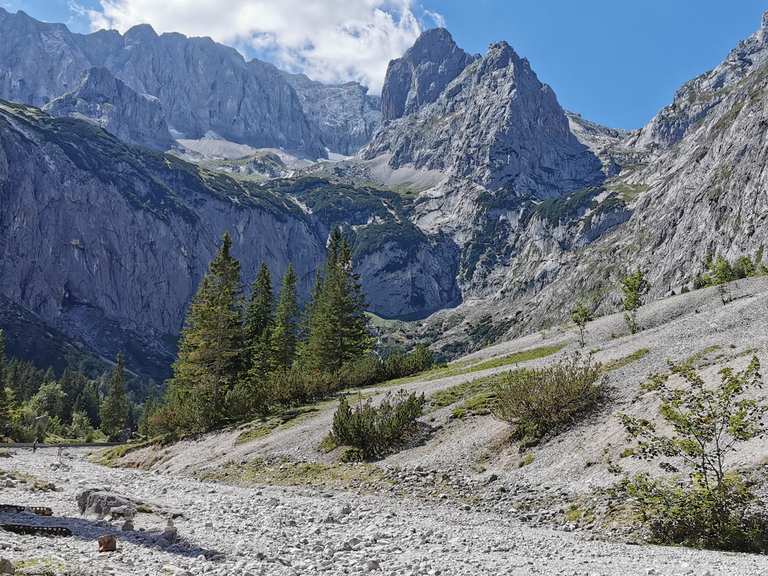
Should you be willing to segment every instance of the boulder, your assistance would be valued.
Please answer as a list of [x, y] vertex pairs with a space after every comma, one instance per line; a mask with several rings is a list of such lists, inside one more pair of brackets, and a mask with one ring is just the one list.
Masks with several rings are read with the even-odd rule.
[[76, 498], [79, 510], [81, 514], [93, 514], [101, 518], [110, 514], [114, 517], [126, 517], [132, 509], [134, 516], [138, 505], [140, 503], [128, 497], [102, 489], [86, 489], [78, 494]]

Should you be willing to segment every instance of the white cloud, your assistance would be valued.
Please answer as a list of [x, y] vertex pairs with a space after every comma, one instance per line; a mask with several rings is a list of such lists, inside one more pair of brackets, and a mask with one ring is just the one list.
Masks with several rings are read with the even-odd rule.
[[[326, 82], [357, 80], [370, 87], [374, 93], [380, 90], [389, 60], [400, 56], [415, 40], [421, 32], [422, 24], [416, 16], [411, 0], [116, 0], [100, 0], [101, 10], [89, 10], [88, 14], [93, 28], [112, 28], [123, 31], [138, 23], [149, 23], [159, 32], [179, 32], [192, 36], [209, 36], [217, 41], [239, 47], [247, 46], [261, 54], [268, 54], [273, 62], [284, 69], [303, 72], [314, 79]], [[429, 18], [439, 24], [443, 22], [441, 15], [424, 11]]]

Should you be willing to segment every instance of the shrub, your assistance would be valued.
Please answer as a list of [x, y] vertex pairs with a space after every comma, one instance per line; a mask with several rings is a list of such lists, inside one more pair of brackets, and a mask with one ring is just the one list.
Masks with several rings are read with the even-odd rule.
[[625, 479], [622, 488], [632, 499], [641, 520], [649, 529], [651, 540], [655, 543], [665, 545], [683, 545], [692, 547], [764, 553], [768, 550], [768, 524], [765, 518], [750, 509], [756, 499], [752, 491], [738, 474], [726, 474], [719, 487], [708, 487], [695, 479], [690, 486], [682, 486], [674, 481], [655, 479], [647, 474], [640, 474], [631, 479]]
[[585, 333], [587, 324], [594, 319], [592, 311], [584, 303], [578, 303], [571, 312], [571, 320], [575, 323], [579, 330], [579, 340], [581, 348], [584, 348], [585, 344]]
[[346, 398], [342, 398], [333, 419], [331, 434], [336, 444], [355, 448], [360, 452], [345, 452], [346, 454], [355, 453], [361, 455], [364, 460], [382, 457], [394, 448], [401, 444], [416, 430], [417, 418], [421, 415], [425, 399], [423, 395], [409, 394], [401, 391], [394, 395], [388, 393], [378, 405], [374, 405], [370, 399], [358, 403], [354, 408], [350, 406]]
[[624, 319], [632, 334], [638, 332], [640, 328], [637, 318], [637, 312], [643, 303], [643, 297], [647, 294], [650, 289], [650, 285], [646, 279], [643, 270], [637, 270], [637, 271], [623, 278], [621, 284], [623, 295], [622, 304], [625, 312]]
[[549, 434], [554, 435], [571, 426], [588, 412], [596, 407], [604, 396], [606, 386], [601, 364], [593, 363], [590, 356], [573, 355], [558, 363], [544, 368], [516, 370], [502, 376], [497, 386], [496, 400], [491, 407], [494, 417], [515, 425], [515, 438], [536, 441]]
[[339, 381], [339, 388], [346, 387], [363, 387], [415, 374], [432, 368], [434, 364], [432, 352], [425, 345], [419, 345], [409, 354], [398, 351], [392, 353], [385, 357], [381, 358], [372, 354], [366, 356], [355, 362], [344, 365], [338, 375]]
[[645, 459], [661, 459], [659, 465], [664, 470], [677, 473], [679, 464], [688, 470], [689, 482], [683, 485], [667, 480], [652, 479], [648, 474], [624, 480], [623, 488], [634, 498], [637, 511], [650, 530], [652, 540], [667, 544], [674, 543], [700, 547], [759, 552], [768, 551], [768, 520], [752, 510], [756, 496], [738, 473], [727, 470], [726, 463], [729, 455], [735, 451], [739, 443], [765, 435], [766, 406], [747, 396], [762, 384], [759, 360], [754, 356], [749, 365], [739, 373], [728, 367], [720, 369], [721, 383], [716, 387], [708, 387], [690, 363], [671, 366], [672, 373], [685, 383], [685, 387], [672, 387], [667, 378], [655, 381], [661, 399], [660, 414], [671, 430], [671, 434], [659, 434], [654, 423], [648, 420], [622, 415], [622, 421], [630, 439], [637, 441], [633, 456]]

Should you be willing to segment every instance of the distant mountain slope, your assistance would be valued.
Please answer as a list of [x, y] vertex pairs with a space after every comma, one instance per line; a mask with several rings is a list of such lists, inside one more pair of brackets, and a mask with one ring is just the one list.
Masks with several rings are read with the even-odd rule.
[[[441, 170], [455, 177], [468, 180], [491, 190], [504, 190], [506, 195], [520, 197], [551, 197], [579, 188], [600, 179], [600, 163], [590, 150], [580, 143], [570, 131], [567, 118], [551, 89], [539, 81], [526, 59], [520, 58], [506, 42], [491, 45], [487, 54], [471, 62], [435, 96], [429, 94], [415, 100], [418, 104], [411, 113], [384, 125], [363, 152], [365, 159], [385, 154], [391, 154], [390, 166], [398, 167], [408, 164], [418, 168]], [[393, 64], [388, 71], [386, 88], [406, 82], [398, 78]], [[437, 33], [430, 31], [416, 42], [417, 47]], [[419, 56], [419, 51], [409, 52], [411, 61]], [[418, 69], [425, 64], [417, 61], [412, 63]], [[412, 74], [408, 70], [403, 73], [406, 79]]]
[[92, 68], [85, 73], [81, 84], [75, 90], [53, 100], [44, 107], [45, 111], [54, 116], [66, 116], [94, 121], [100, 126], [125, 142], [136, 144], [159, 150], [166, 150], [172, 147], [174, 143], [168, 128], [159, 100], [151, 96], [138, 94], [104, 68]]
[[[674, 101], [639, 132], [621, 135], [594, 128], [571, 116], [574, 132], [613, 166], [610, 179], [591, 191], [577, 192], [538, 206], [519, 243], [496, 243], [498, 253], [506, 249], [511, 256], [505, 268], [495, 264], [486, 270], [495, 292], [488, 292], [483, 301], [432, 317], [430, 330], [439, 333], [444, 344], [457, 351], [478, 346], [489, 332], [496, 338], [567, 320], [569, 307], [580, 299], [606, 313], [619, 307], [618, 282], [624, 273], [639, 268], [645, 270], [652, 285], [650, 299], [691, 287], [695, 276], [703, 271], [707, 256], [721, 255], [733, 260], [743, 255], [760, 256], [768, 246], [768, 149], [765, 144], [768, 114], [768, 13], [758, 31], [738, 46], [718, 67], [682, 86]], [[440, 332], [439, 327], [448, 325], [450, 329]]]
[[297, 93], [307, 118], [320, 135], [324, 144], [332, 151], [344, 155], [352, 155], [368, 142], [381, 123], [380, 98], [368, 94], [368, 89], [355, 81], [339, 85], [329, 85], [314, 81], [302, 74], [287, 74], [283, 75]]
[[9, 103], [0, 105], [0, 293], [63, 333], [110, 359], [120, 350], [131, 350], [131, 357], [151, 365], [132, 365], [133, 369], [151, 373], [170, 357], [187, 305], [225, 230], [234, 236], [236, 256], [241, 259], [245, 283], [250, 283], [261, 260], [267, 263], [275, 276], [281, 277], [290, 261], [297, 269], [301, 294], [307, 295], [323, 256], [330, 227], [342, 224], [353, 240], [356, 261], [363, 274], [371, 310], [385, 316], [423, 315], [457, 301], [455, 257], [441, 235], [427, 235], [412, 225], [407, 216], [408, 205], [394, 193], [332, 184], [322, 179], [283, 180], [261, 185], [206, 170], [173, 157], [126, 145], [92, 123], [68, 118], [55, 119], [37, 109]]
[[310, 126], [298, 97], [281, 72], [269, 64], [255, 60], [248, 62], [234, 49], [215, 43], [210, 38], [189, 38], [177, 33], [157, 35], [149, 25], [136, 26], [122, 35], [115, 31], [101, 31], [86, 35], [73, 34], [63, 25], [40, 22], [21, 12], [11, 14], [0, 8], [0, 98], [40, 106], [77, 88], [83, 73], [93, 67], [104, 67], [138, 93], [156, 96], [162, 105], [169, 126], [181, 136], [196, 139], [212, 131], [223, 138], [257, 147], [280, 147], [315, 158], [327, 156], [321, 138]]

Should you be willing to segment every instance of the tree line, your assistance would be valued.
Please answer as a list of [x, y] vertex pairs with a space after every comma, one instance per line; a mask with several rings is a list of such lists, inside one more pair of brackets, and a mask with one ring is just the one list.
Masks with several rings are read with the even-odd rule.
[[50, 440], [94, 441], [115, 440], [127, 437], [141, 420], [141, 408], [128, 397], [125, 382], [125, 369], [122, 356], [118, 355], [116, 364], [111, 372], [94, 379], [77, 370], [66, 368], [58, 378], [51, 369], [41, 370], [29, 362], [13, 358], [7, 358], [5, 352], [5, 333], [0, 329], [0, 436], [4, 441], [27, 442]]
[[366, 303], [360, 277], [353, 269], [351, 244], [338, 228], [330, 233], [325, 264], [317, 274], [309, 300], [302, 309], [298, 303], [296, 273], [290, 264], [282, 280], [278, 298], [274, 294], [270, 272], [266, 264], [261, 265], [246, 298], [242, 284], [240, 263], [232, 254], [232, 238], [226, 233], [189, 307], [181, 335], [178, 355], [163, 398], [149, 401], [145, 409], [148, 434], [182, 434], [204, 432], [238, 421], [268, 414], [288, 405], [312, 401], [346, 386], [363, 385], [420, 371], [432, 365], [432, 355], [423, 345], [410, 354], [396, 353], [384, 358], [373, 353], [373, 342], [365, 311]]

